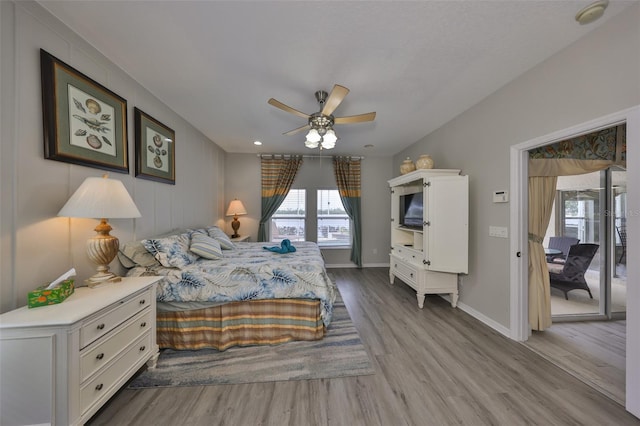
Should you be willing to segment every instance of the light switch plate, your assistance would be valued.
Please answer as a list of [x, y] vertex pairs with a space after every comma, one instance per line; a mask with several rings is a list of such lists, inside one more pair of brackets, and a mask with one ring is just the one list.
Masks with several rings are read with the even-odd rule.
[[501, 238], [508, 238], [508, 227], [490, 226], [489, 229], [489, 236]]

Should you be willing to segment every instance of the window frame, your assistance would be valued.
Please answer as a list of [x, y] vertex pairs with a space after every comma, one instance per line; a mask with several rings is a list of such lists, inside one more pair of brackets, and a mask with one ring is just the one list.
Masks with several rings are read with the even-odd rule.
[[[319, 247], [323, 249], [352, 249], [353, 233], [353, 222], [345, 210], [339, 195], [339, 191], [337, 187], [335, 188], [316, 188], [316, 203], [315, 214], [316, 226], [314, 227], [315, 231], [315, 240]], [[337, 216], [340, 220], [346, 219], [348, 223], [348, 236], [345, 244], [327, 243], [320, 243], [319, 233], [320, 229], [320, 204], [318, 200], [322, 191], [330, 191], [335, 192], [340, 203], [341, 209], [345, 211], [344, 215], [328, 215], [331, 216]]]

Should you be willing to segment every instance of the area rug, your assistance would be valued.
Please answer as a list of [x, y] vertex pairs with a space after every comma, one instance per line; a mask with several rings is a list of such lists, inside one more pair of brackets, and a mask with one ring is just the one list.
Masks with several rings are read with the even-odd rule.
[[331, 378], [375, 374], [373, 367], [341, 297], [338, 293], [334, 308], [332, 321], [324, 338], [318, 341], [291, 342], [270, 346], [234, 347], [222, 352], [212, 349], [206, 349], [195, 351], [178, 351], [166, 349], [161, 352], [156, 369], [146, 369], [127, 386], [131, 389], [145, 388], [231, 384]]

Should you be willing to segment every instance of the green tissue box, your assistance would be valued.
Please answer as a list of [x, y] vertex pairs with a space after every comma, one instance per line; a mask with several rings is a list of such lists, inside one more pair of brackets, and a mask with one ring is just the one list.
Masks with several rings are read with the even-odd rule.
[[74, 292], [74, 279], [70, 279], [64, 281], [54, 288], [47, 290], [45, 285], [38, 288], [28, 293], [28, 307], [31, 308], [61, 303]]

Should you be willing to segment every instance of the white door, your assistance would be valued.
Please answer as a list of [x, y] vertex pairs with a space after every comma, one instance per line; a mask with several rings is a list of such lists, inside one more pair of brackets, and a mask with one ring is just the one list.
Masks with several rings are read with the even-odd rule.
[[457, 273], [468, 273], [468, 267], [468, 176], [458, 176], [439, 176], [429, 178], [425, 190], [425, 220], [427, 224], [424, 228], [424, 242], [423, 247], [428, 247], [424, 257], [428, 263], [428, 269], [433, 271]]

